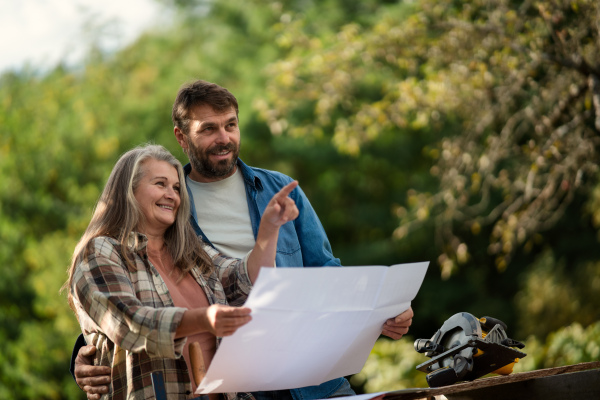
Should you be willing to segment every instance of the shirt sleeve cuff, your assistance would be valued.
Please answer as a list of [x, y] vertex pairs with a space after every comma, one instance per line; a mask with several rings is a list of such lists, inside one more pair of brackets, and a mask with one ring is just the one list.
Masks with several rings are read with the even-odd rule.
[[158, 323], [161, 326], [156, 330], [158, 337], [153, 346], [153, 341], [148, 338], [147, 347], [147, 351], [150, 356], [156, 356], [168, 358], [178, 358], [182, 355], [184, 346], [187, 339], [186, 337], [179, 338], [175, 338], [176, 331], [180, 324], [184, 313], [188, 309], [179, 307], [165, 307], [162, 311]]
[[251, 289], [253, 285], [248, 272], [248, 261], [252, 250], [250, 250], [245, 256], [242, 260], [242, 267], [238, 271], [238, 277], [240, 288], [245, 294], [249, 294]]

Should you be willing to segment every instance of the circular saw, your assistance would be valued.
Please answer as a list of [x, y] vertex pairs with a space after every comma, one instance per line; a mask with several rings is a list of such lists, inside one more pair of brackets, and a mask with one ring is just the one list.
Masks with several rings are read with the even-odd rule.
[[503, 322], [495, 318], [489, 317], [476, 318], [470, 313], [462, 312], [454, 315], [447, 320], [431, 339], [417, 339], [414, 344], [415, 350], [420, 353], [424, 353], [430, 360], [417, 366], [416, 369], [427, 373], [426, 379], [430, 387], [437, 387], [450, 385], [460, 381], [470, 381], [491, 373], [506, 375], [511, 373], [515, 363], [527, 355], [515, 348], [524, 349], [524, 344], [509, 338], [506, 333], [507, 327]]

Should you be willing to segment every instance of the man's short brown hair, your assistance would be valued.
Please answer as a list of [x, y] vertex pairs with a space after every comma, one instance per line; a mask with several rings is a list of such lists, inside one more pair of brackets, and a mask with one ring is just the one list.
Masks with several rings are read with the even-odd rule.
[[190, 116], [190, 112], [193, 107], [200, 105], [208, 105], [218, 112], [225, 112], [232, 108], [234, 109], [237, 115], [239, 114], [238, 103], [234, 95], [224, 88], [216, 84], [201, 80], [183, 85], [178, 92], [172, 110], [172, 120], [175, 127], [179, 127], [184, 134], [188, 134], [189, 130]]

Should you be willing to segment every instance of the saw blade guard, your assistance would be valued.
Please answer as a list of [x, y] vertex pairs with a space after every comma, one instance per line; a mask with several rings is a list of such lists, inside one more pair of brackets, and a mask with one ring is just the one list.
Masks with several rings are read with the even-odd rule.
[[507, 337], [505, 324], [500, 320], [490, 317], [477, 318], [470, 313], [462, 312], [454, 315], [446, 321], [431, 339], [417, 339], [414, 344], [415, 350], [431, 358], [431, 360], [418, 366], [417, 369], [428, 373], [427, 380], [431, 387], [445, 386], [459, 381], [472, 380], [492, 372], [502, 374], [508, 374], [512, 372], [512, 365], [526, 355], [512, 347], [524, 348], [523, 344]]

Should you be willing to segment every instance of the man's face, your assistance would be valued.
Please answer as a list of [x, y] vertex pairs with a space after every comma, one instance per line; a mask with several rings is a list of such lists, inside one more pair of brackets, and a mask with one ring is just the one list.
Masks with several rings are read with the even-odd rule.
[[192, 109], [190, 115], [189, 135], [184, 134], [176, 127], [175, 134], [181, 146], [186, 150], [192, 169], [190, 178], [199, 182], [214, 182], [231, 176], [236, 170], [236, 163], [239, 155], [240, 143], [240, 135], [237, 115], [233, 108], [227, 111], [219, 112], [208, 105], [199, 105]]

